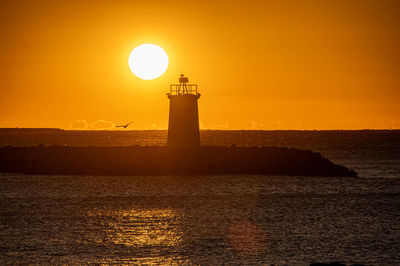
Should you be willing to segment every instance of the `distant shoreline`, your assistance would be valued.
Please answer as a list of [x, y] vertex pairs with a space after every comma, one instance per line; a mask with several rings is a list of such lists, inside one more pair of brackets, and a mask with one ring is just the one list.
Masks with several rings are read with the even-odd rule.
[[[92, 129], [88, 130], [84, 129], [83, 130], [77, 129], [72, 129], [50, 128], [21, 128], [15, 127], [17, 128], [0, 128], [0, 133], [5, 131], [9, 132], [13, 131], [38, 132], [42, 131], [51, 132], [68, 132], [72, 131], [87, 132], [133, 132], [154, 131], [169, 131], [166, 129], [126, 129], [128, 130], [122, 129]], [[309, 129], [300, 130], [294, 129], [285, 129], [273, 130], [263, 129], [264, 130], [249, 129], [200, 129], [200, 131], [217, 131], [236, 132], [241, 131], [252, 132], [256, 131], [257, 132], [300, 132], [333, 132], [354, 131], [358, 132], [367, 131], [381, 131], [379, 132], [388, 131], [388, 132], [395, 131], [400, 131], [400, 129], [333, 129], [325, 130], [313, 129], [315, 130]]]

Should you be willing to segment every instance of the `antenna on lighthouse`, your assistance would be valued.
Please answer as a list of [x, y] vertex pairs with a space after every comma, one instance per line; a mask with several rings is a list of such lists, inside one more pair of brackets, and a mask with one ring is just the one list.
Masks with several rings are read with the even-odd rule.
[[188, 78], [183, 76], [185, 75], [183, 74], [181, 74], [179, 80], [179, 87], [178, 91], [180, 91], [182, 88], [182, 93], [185, 94], [185, 93], [187, 94], [188, 93], [186, 84], [189, 82]]
[[200, 95], [197, 90], [197, 84], [188, 84], [189, 80], [187, 76], [186, 78], [182, 73], [179, 78], [179, 84], [171, 84], [170, 87], [170, 91], [171, 92], [167, 93], [168, 97], [175, 95], [183, 95], [192, 94], [198, 96], [196, 97], [200, 97]]

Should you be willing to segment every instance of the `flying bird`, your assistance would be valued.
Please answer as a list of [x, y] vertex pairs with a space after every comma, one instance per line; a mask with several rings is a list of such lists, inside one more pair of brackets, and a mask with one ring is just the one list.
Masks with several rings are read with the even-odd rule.
[[133, 123], [133, 121], [128, 123], [124, 125], [118, 125], [114, 127], [120, 127], [125, 129], [132, 123]]

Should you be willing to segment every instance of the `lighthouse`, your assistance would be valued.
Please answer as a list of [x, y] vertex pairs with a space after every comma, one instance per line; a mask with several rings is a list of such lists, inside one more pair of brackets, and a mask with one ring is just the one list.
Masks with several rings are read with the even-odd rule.
[[198, 101], [200, 94], [198, 93], [196, 84], [188, 84], [189, 80], [182, 74], [179, 78], [179, 84], [170, 84], [170, 91], [167, 95], [170, 101], [169, 116], [168, 137], [167, 148], [198, 148], [200, 145], [199, 120], [198, 115]]

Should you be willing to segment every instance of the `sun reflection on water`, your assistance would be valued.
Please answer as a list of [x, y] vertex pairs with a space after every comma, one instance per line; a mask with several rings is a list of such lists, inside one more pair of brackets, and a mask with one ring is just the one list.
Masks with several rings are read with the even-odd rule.
[[109, 238], [116, 244], [120, 244], [128, 246], [136, 246], [140, 247], [149, 246], [170, 246], [177, 245], [182, 242], [182, 234], [178, 229], [176, 225], [179, 223], [179, 219], [175, 211], [168, 209], [152, 209], [148, 210], [119, 210], [114, 213], [118, 218], [110, 222], [109, 224], [112, 228], [109, 233], [110, 233]]
[[165, 208], [163, 209], [140, 209], [112, 210], [108, 211], [103, 209], [96, 212], [87, 213], [90, 216], [95, 216], [107, 221], [104, 226], [102, 235], [98, 235], [93, 240], [98, 244], [107, 244], [107, 246], [111, 246], [119, 252], [119, 256], [105, 258], [95, 262], [108, 264], [111, 263], [124, 264], [128, 263], [151, 264], [180, 264], [189, 262], [185, 258], [176, 254], [168, 254], [167, 250], [173, 250], [178, 251], [183, 243], [183, 233], [181, 230], [181, 221], [177, 212], [171, 209]]

